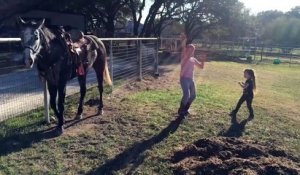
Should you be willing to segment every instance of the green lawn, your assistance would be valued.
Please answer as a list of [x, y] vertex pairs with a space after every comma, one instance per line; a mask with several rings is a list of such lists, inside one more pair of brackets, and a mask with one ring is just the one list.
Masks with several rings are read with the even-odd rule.
[[[0, 174], [101, 174], [105, 172], [119, 174], [172, 174], [170, 159], [174, 152], [199, 139], [214, 136], [232, 136], [264, 142], [278, 146], [297, 156], [300, 156], [300, 75], [300, 66], [255, 64], [251, 65], [228, 62], [208, 62], [205, 70], [196, 72], [197, 88], [197, 98], [191, 109], [191, 116], [187, 119], [182, 121], [180, 125], [174, 121], [181, 96], [181, 92], [178, 82], [178, 74], [179, 66], [169, 66], [173, 71], [158, 79], [134, 84], [131, 89], [125, 86], [117, 88], [113, 96], [106, 95], [105, 100], [107, 113], [103, 116], [92, 116], [78, 123], [70, 122], [72, 126], [66, 129], [66, 133], [59, 137], [54, 137], [45, 130], [54, 125], [41, 125], [42, 119], [41, 112], [9, 120], [0, 124]], [[237, 82], [243, 80], [243, 69], [248, 67], [255, 68], [257, 76], [257, 93], [254, 100], [255, 117], [253, 121], [248, 122], [243, 130], [238, 130], [234, 133], [228, 132], [231, 124], [228, 114], [237, 101], [242, 92]], [[68, 99], [67, 116], [73, 116], [76, 108], [77, 95]], [[244, 106], [238, 115], [238, 121], [245, 119], [249, 114]], [[97, 92], [96, 88], [89, 91], [87, 99], [93, 98]], [[87, 114], [92, 114], [95, 107], [86, 107]]]

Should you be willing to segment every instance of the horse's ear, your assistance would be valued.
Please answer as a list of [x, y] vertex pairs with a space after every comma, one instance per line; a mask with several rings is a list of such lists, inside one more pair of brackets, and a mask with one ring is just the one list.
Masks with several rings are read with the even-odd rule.
[[17, 20], [17, 24], [20, 26], [22, 26], [26, 24], [26, 22], [19, 16]]
[[42, 19], [42, 20], [38, 22], [38, 28], [40, 29], [44, 26], [45, 20], [46, 19]]

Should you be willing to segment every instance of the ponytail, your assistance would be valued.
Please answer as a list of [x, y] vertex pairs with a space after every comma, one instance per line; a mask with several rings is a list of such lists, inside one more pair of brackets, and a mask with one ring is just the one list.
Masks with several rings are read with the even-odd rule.
[[247, 71], [249, 75], [250, 75], [253, 82], [253, 89], [255, 92], [256, 88], [256, 79], [255, 74], [253, 69], [247, 69], [244, 71]]
[[256, 78], [254, 74], [253, 75], [253, 79], [252, 77], [253, 83], [253, 88], [255, 92], [256, 89]]

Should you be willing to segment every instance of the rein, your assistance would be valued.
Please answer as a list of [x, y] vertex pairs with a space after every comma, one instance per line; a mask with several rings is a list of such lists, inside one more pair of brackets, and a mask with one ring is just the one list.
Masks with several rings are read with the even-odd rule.
[[[39, 68], [40, 75], [46, 78], [51, 72], [55, 67], [62, 59], [57, 59], [56, 61], [51, 64], [42, 64], [45, 62], [41, 60], [38, 60], [38, 67], [42, 67], [44, 69]], [[47, 44], [46, 36], [45, 32], [41, 29], [39, 29], [40, 37], [41, 39], [41, 43], [37, 50], [31, 49], [33, 48], [27, 47], [27, 48], [32, 50], [32, 51], [36, 53], [39, 48], [45, 49], [44, 52], [49, 52], [50, 47], [48, 43]], [[38, 55], [40, 58], [41, 59], [45, 58], [45, 55], [43, 53], [39, 53]], [[42, 47], [43, 45], [45, 46], [44, 48]], [[39, 51], [42, 52], [42, 50]]]

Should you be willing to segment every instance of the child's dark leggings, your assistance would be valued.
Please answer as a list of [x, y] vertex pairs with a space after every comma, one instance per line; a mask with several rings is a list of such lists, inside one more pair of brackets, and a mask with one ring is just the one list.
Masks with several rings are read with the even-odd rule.
[[252, 105], [253, 97], [245, 94], [243, 94], [239, 100], [236, 107], [234, 111], [234, 113], [237, 113], [243, 103], [246, 101], [248, 110], [249, 110], [250, 116], [253, 117], [254, 115]]

